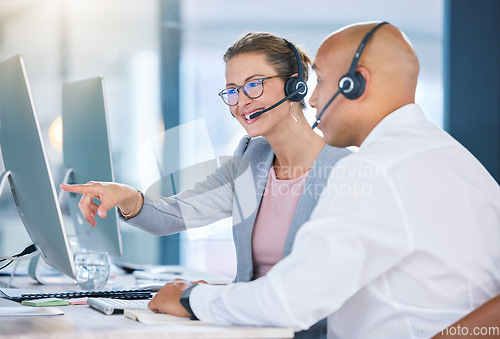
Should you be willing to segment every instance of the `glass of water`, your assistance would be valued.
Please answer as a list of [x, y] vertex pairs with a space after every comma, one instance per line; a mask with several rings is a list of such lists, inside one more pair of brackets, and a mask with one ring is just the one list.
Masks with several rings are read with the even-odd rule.
[[110, 260], [107, 252], [81, 252], [75, 254], [74, 257], [76, 276], [75, 284], [81, 289], [86, 290], [102, 289], [107, 283], [110, 273]]

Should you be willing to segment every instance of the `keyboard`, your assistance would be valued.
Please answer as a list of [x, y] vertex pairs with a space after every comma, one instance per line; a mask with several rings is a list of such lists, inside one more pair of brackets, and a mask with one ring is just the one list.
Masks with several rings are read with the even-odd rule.
[[151, 300], [140, 299], [142, 300], [125, 300], [121, 299], [101, 298], [87, 298], [87, 304], [96, 309], [102, 312], [107, 315], [116, 314], [123, 314], [125, 309], [146, 310], [148, 309], [148, 304]]
[[150, 299], [152, 296], [152, 292], [151, 288], [141, 289], [104, 290], [77, 291], [61, 292], [49, 292], [33, 291], [16, 289], [0, 288], [0, 296], [3, 296], [11, 300], [18, 301], [48, 298], [70, 299], [74, 298], [91, 297], [100, 297], [118, 299]]

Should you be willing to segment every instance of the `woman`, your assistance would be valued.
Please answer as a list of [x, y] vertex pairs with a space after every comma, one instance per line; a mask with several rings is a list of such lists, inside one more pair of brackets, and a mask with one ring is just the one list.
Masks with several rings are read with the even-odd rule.
[[[230, 46], [223, 57], [226, 64], [226, 88], [219, 94], [248, 135], [241, 140], [232, 159], [223, 164], [218, 172], [191, 188], [171, 197], [150, 197], [129, 186], [113, 183], [99, 183], [91, 182], [85, 185], [61, 185], [64, 190], [83, 194], [80, 205], [83, 215], [91, 225], [95, 225], [96, 214], [103, 218], [109, 209], [118, 206], [123, 218], [130, 224], [155, 234], [164, 235], [181, 231], [191, 227], [203, 226], [229, 216], [233, 217], [233, 233], [237, 256], [237, 273], [234, 281], [249, 281], [265, 275], [274, 264], [290, 253], [295, 235], [302, 224], [308, 220], [326, 182], [331, 169], [339, 158], [350, 153], [346, 150], [328, 146], [310, 127], [303, 113], [305, 92], [299, 87], [299, 102], [287, 100], [257, 117], [253, 114], [271, 107], [285, 97], [285, 85], [290, 77], [307, 80], [310, 58], [303, 52], [298, 50], [286, 40], [268, 33], [249, 33]], [[100, 207], [91, 201], [97, 197], [101, 202]]]

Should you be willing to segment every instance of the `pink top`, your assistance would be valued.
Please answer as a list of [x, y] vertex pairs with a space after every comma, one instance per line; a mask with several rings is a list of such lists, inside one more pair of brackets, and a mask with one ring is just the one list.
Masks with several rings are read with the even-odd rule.
[[253, 280], [263, 276], [270, 270], [273, 265], [283, 258], [284, 247], [289, 228], [301, 195], [308, 176], [309, 171], [297, 178], [288, 180], [278, 180], [273, 167], [271, 167], [267, 183], [254, 226], [252, 238], [252, 250], [254, 270]]

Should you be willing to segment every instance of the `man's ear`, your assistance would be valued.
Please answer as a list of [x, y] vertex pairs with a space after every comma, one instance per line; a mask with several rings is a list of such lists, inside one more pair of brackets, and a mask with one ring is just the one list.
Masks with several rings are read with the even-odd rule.
[[356, 70], [356, 72], [358, 72], [361, 74], [365, 81], [365, 88], [362, 95], [356, 99], [354, 100], [361, 100], [365, 97], [367, 93], [370, 89], [371, 81], [371, 77], [370, 73], [367, 68], [366, 68], [362, 66], [358, 66]]

